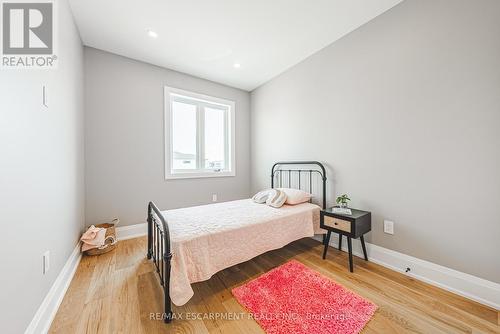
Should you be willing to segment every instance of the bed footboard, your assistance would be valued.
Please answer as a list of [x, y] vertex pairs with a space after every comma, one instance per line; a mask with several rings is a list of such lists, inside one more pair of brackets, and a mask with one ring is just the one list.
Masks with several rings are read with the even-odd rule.
[[153, 260], [164, 292], [164, 310], [163, 319], [165, 323], [170, 323], [172, 320], [172, 308], [169, 288], [170, 284], [171, 259], [172, 257], [170, 239], [168, 225], [165, 219], [157, 207], [153, 202], [149, 202], [148, 207], [147, 224], [148, 222], [148, 247], [147, 258]]

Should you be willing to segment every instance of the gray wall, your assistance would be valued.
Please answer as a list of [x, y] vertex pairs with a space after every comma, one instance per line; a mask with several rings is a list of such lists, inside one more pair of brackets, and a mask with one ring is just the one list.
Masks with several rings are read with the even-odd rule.
[[[1, 259], [0, 321], [3, 333], [21, 333], [25, 330], [75, 246], [84, 224], [84, 202], [83, 95], [83, 48], [66, 1], [58, 1], [59, 15], [55, 16], [59, 23], [58, 50], [59, 64], [57, 69], [49, 70], [36, 69], [30, 70], [0, 70], [0, 218], [2, 233], [0, 248]], [[51, 251], [50, 270], [46, 275], [42, 275], [42, 254], [47, 250]], [[48, 86], [49, 110], [42, 107], [42, 84]]]
[[[273, 161], [292, 159], [318, 159], [328, 164], [330, 171], [329, 187], [336, 194], [349, 193], [353, 199], [352, 206], [373, 211], [373, 225], [369, 242], [500, 283], [500, 266], [498, 260], [500, 252], [500, 26], [500, 2], [495, 0], [467, 1], [407, 0], [252, 92], [251, 134], [252, 140], [252, 190], [256, 191], [269, 185], [268, 168]], [[383, 218], [395, 221], [395, 235], [383, 234]]]
[[[93, 223], [119, 216], [123, 225], [145, 223], [147, 203], [152, 200], [162, 209], [166, 209], [211, 203], [213, 194], [218, 194], [219, 201], [224, 201], [248, 197], [250, 186], [249, 159], [250, 153], [249, 130], [250, 116], [249, 93], [177, 72], [90, 48], [85, 48], [85, 112], [86, 138], [85, 142], [86, 158], [86, 223]], [[169, 180], [164, 179], [164, 89], [165, 85], [236, 101], [236, 177]]]

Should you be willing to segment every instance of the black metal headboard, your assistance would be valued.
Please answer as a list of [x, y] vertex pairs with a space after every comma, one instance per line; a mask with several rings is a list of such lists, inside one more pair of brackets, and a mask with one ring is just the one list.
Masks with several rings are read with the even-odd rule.
[[[313, 192], [313, 175], [318, 175], [321, 177], [322, 185], [322, 208], [326, 210], [326, 183], [327, 179], [326, 174], [326, 170], [322, 163], [315, 161], [290, 161], [286, 162], [277, 162], [272, 166], [271, 179], [271, 188], [274, 188], [275, 180], [279, 187], [297, 188], [293, 186], [295, 180], [298, 185], [298, 189], [305, 190], [312, 194]], [[302, 167], [292, 169], [289, 166], [288, 169], [281, 168], [288, 165], [299, 165]], [[302, 189], [302, 181], [306, 187], [306, 189]], [[315, 168], [305, 168], [309, 165]]]

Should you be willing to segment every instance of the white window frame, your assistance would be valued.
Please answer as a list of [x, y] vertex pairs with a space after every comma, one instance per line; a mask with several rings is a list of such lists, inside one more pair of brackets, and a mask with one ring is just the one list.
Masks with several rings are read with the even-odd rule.
[[[214, 177], [228, 177], [236, 175], [235, 170], [235, 102], [233, 101], [192, 92], [176, 88], [165, 86], [164, 93], [165, 110], [164, 111], [164, 122], [165, 164], [165, 176], [166, 180], [173, 179], [199, 178]], [[226, 145], [225, 149], [226, 163], [225, 169], [218, 171], [204, 168], [204, 117], [199, 117], [200, 113], [199, 106], [197, 108], [197, 160], [198, 168], [194, 170], [172, 170], [173, 160], [172, 115], [172, 102], [175, 97], [180, 98], [184, 97], [191, 100], [195, 100], [201, 104], [216, 108], [221, 106], [228, 108], [225, 131]]]

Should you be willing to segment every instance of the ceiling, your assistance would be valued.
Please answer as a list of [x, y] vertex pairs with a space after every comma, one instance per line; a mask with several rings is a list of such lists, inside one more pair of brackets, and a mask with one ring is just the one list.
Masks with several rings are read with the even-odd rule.
[[[271, 79], [302, 60], [364, 24], [400, 2], [402, 0], [69, 0], [84, 44], [96, 48], [249, 91]], [[148, 30], [155, 32], [157, 37], [149, 36]]]

